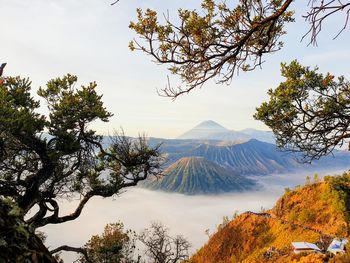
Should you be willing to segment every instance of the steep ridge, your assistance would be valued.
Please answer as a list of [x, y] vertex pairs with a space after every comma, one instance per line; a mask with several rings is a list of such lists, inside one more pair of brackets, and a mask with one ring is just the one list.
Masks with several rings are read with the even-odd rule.
[[236, 175], [215, 163], [209, 161], [202, 157], [187, 157], [179, 160], [175, 163], [169, 166], [164, 172], [164, 176], [158, 180], [154, 179], [143, 182], [143, 186], [150, 189], [191, 194], [213, 194], [227, 192], [237, 192], [247, 190], [256, 189], [257, 185], [252, 180]]
[[264, 174], [279, 173], [294, 169], [302, 166], [296, 160], [287, 154], [278, 151], [275, 145], [258, 141], [254, 139], [245, 143], [227, 146], [223, 147], [210, 145], [201, 145], [188, 154], [190, 156], [202, 156], [212, 161], [226, 166], [233, 170], [235, 173], [243, 175], [246, 174]]
[[291, 251], [291, 242], [308, 242], [315, 243], [322, 249], [327, 248], [333, 237], [349, 237], [350, 185], [350, 173], [346, 173], [341, 176], [332, 177], [328, 176], [321, 182], [309, 183], [303, 187], [297, 187], [293, 190], [288, 189], [281, 199], [277, 201], [276, 206], [265, 213], [256, 213], [248, 212], [240, 215], [224, 226], [211, 236], [208, 242], [192, 256], [190, 262], [194, 263], [225, 262], [270, 262], [350, 262], [350, 252], [342, 256], [331, 258], [327, 255], [322, 254], [296, 255]]
[[345, 169], [349, 167], [350, 161], [350, 153], [342, 151], [335, 151], [333, 156], [324, 157], [310, 165], [298, 162], [297, 159], [298, 155], [279, 151], [275, 145], [253, 139], [247, 142], [241, 143], [223, 143], [219, 141], [205, 140], [166, 140], [151, 138], [149, 143], [152, 145], [162, 142], [161, 149], [167, 160], [164, 166], [167, 167], [182, 158], [194, 156], [203, 157], [207, 159], [231, 170], [236, 174], [241, 175], [266, 175], [276, 173], [294, 172], [300, 169], [323, 169], [336, 166]]

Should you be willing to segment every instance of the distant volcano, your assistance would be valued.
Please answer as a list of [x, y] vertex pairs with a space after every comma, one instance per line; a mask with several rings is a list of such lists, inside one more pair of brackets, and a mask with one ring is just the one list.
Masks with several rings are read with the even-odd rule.
[[232, 131], [211, 120], [209, 120], [201, 123], [194, 127], [194, 128], [190, 130], [178, 137], [178, 139], [206, 139], [211, 140], [232, 141], [236, 141], [238, 142], [247, 141], [252, 138], [248, 135], [244, 133], [235, 131]]
[[146, 187], [155, 190], [159, 190], [189, 194], [214, 194], [226, 192], [237, 192], [258, 188], [254, 181], [235, 174], [217, 164], [202, 157], [186, 157], [179, 160], [175, 163], [169, 166], [164, 172], [164, 176], [158, 180], [154, 179], [146, 181], [142, 184]]

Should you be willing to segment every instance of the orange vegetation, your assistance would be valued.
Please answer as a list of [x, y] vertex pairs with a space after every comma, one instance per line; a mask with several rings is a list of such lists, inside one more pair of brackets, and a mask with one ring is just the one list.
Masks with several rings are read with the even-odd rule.
[[325, 233], [333, 235], [344, 236], [348, 236], [348, 225], [345, 213], [343, 213], [343, 207], [342, 200], [339, 199], [329, 182], [321, 182], [304, 186], [303, 188], [288, 192], [277, 202], [275, 206], [270, 212], [277, 217], [288, 221], [292, 223], [299, 224], [317, 229]]
[[283, 197], [277, 202], [275, 207], [266, 213], [257, 213], [247, 212], [242, 214], [218, 230], [218, 232], [212, 235], [207, 243], [192, 256], [190, 263], [229, 263], [240, 262], [247, 263], [262, 262], [266, 263], [313, 262], [350, 262], [350, 253], [332, 258], [326, 254], [302, 254], [296, 255], [292, 250], [291, 242], [305, 241], [317, 244], [322, 249], [326, 249], [333, 237], [348, 237], [350, 197], [350, 174], [334, 177], [327, 177], [321, 182], [308, 183], [305, 187], [298, 187], [293, 190], [287, 190]]

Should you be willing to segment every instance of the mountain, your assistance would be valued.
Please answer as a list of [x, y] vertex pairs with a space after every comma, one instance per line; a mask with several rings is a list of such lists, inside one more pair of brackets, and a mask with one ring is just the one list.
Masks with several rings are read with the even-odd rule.
[[350, 205], [350, 174], [346, 173], [341, 176], [327, 176], [323, 182], [317, 180], [313, 183], [309, 183], [303, 187], [297, 187], [291, 190], [287, 189], [285, 193], [277, 202], [274, 208], [263, 213], [246, 212], [219, 226], [217, 232], [210, 236], [208, 242], [193, 255], [188, 262], [192, 263], [233, 262], [254, 263], [267, 263], [312, 262], [316, 263], [331, 262], [350, 262], [350, 255], [349, 246], [344, 255], [333, 256], [331, 259], [328, 254], [303, 253], [296, 255], [292, 250], [291, 242], [307, 242], [314, 243], [323, 250], [327, 248], [333, 238], [349, 238], [350, 219], [348, 213]]
[[209, 140], [232, 141], [236, 142], [246, 141], [252, 138], [249, 135], [239, 132], [229, 130], [217, 123], [213, 121], [209, 120], [210, 121], [205, 121], [199, 124], [192, 129], [190, 130], [178, 137], [178, 139], [195, 139], [199, 140], [204, 139]]
[[149, 180], [144, 182], [142, 186], [155, 190], [160, 190], [172, 192], [177, 192], [187, 194], [213, 194], [227, 192], [238, 192], [240, 191], [256, 189], [257, 185], [251, 180], [235, 174], [222, 167], [221, 166], [202, 157], [185, 157], [172, 164], [164, 171], [164, 175], [162, 178]]
[[178, 137], [178, 139], [207, 139], [208, 136], [212, 134], [229, 132], [229, 130], [217, 123], [213, 121], [210, 120], [202, 122], [190, 130]]
[[249, 136], [254, 139], [265, 142], [273, 144], [275, 144], [275, 138], [272, 131], [264, 131], [251, 128], [246, 128], [248, 129], [241, 130], [240, 132], [245, 134]]
[[301, 164], [296, 161], [292, 156], [278, 151], [275, 145], [253, 139], [245, 143], [226, 146], [220, 146], [205, 144], [199, 146], [191, 152], [185, 154], [189, 156], [201, 156], [206, 158], [209, 160], [225, 166], [229, 168], [237, 174], [241, 175], [245, 174], [248, 175], [259, 174], [261, 175], [266, 174], [287, 172], [293, 169], [301, 167]]
[[334, 156], [327, 156], [313, 162], [311, 165], [298, 162], [297, 158], [301, 159], [301, 154], [282, 152], [273, 144], [263, 142], [253, 139], [247, 142], [236, 144], [230, 143], [226, 144], [220, 141], [206, 140], [167, 140], [152, 138], [148, 142], [153, 146], [162, 142], [161, 149], [167, 160], [164, 166], [167, 167], [182, 158], [195, 156], [204, 158], [230, 170], [235, 174], [240, 175], [265, 175], [277, 173], [295, 172], [301, 169], [327, 169], [330, 167], [336, 167], [348, 169], [350, 162], [350, 153], [343, 151], [334, 151]]

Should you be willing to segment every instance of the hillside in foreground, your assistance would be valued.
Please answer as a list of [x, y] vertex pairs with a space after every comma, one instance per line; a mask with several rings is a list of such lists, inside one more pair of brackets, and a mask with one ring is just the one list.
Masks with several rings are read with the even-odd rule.
[[341, 176], [331, 177], [326, 177], [324, 181], [308, 184], [303, 187], [298, 187], [293, 190], [288, 190], [276, 204], [274, 208], [264, 213], [247, 212], [240, 215], [225, 225], [218, 229], [217, 233], [213, 234], [205, 245], [194, 254], [190, 260], [191, 263], [234, 262], [243, 262], [247, 263], [258, 262], [321, 262], [350, 262], [349, 248], [346, 254], [336, 256], [332, 258], [327, 254], [295, 254], [292, 250], [291, 242], [306, 242], [315, 243], [320, 249], [326, 249], [333, 238], [349, 238], [350, 172]]

